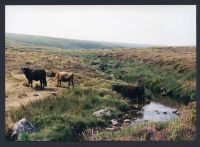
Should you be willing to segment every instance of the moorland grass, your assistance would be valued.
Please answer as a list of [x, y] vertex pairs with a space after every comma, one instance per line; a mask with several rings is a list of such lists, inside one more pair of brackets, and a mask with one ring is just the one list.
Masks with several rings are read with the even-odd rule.
[[[167, 66], [156, 66], [152, 64], [148, 63], [140, 63], [132, 58], [128, 58], [124, 60], [119, 62], [117, 58], [107, 57], [109, 58], [99, 58], [90, 62], [89, 64], [96, 65], [96, 68], [105, 72], [109, 74], [113, 74], [116, 79], [120, 79], [128, 83], [142, 83], [144, 84], [146, 88], [150, 89], [152, 92], [157, 93], [161, 92], [161, 87], [163, 87], [169, 91], [173, 94], [172, 98], [178, 100], [179, 97], [181, 93], [185, 93], [188, 94], [190, 99], [193, 100], [195, 99], [195, 92], [196, 86], [195, 82], [196, 76], [196, 70], [195, 68], [184, 72], [185, 73], [178, 73], [178, 70], [172, 69]], [[102, 70], [101, 65], [105, 67]]]
[[[98, 90], [92, 88], [82, 87], [77, 87], [70, 90], [61, 96], [51, 96], [44, 99], [39, 100], [32, 102], [25, 106], [22, 105], [18, 110], [12, 111], [9, 114], [12, 120], [15, 122], [24, 117], [31, 122], [37, 127], [38, 131], [30, 136], [29, 137], [30, 140], [46, 140], [61, 141], [80, 140], [81, 138], [80, 134], [87, 128], [97, 127], [104, 127], [108, 125], [109, 121], [113, 118], [115, 118], [123, 112], [128, 110], [128, 103], [124, 100], [119, 97], [119, 95], [115, 94], [110, 91], [105, 91], [104, 93], [102, 90], [98, 91]], [[91, 113], [103, 108], [108, 108], [111, 112], [111, 116], [103, 117], [96, 117]], [[102, 96], [102, 91], [104, 94]]]
[[179, 117], [173, 120], [166, 122], [149, 122], [141, 124], [136, 124], [132, 126], [125, 126], [121, 129], [117, 131], [105, 131], [93, 133], [91, 133], [90, 129], [85, 130], [84, 135], [85, 140], [94, 141], [104, 140], [113, 141], [119, 141], [117, 140], [124, 141], [124, 140], [131, 141], [149, 141], [149, 139], [155, 141], [193, 141], [195, 138], [196, 134], [195, 130], [196, 122], [196, 104], [197, 103], [193, 102], [186, 106], [182, 105], [180, 109], [181, 113]]
[[[84, 80], [74, 89], [69, 89], [62, 95], [52, 96], [32, 102], [25, 106], [23, 105], [18, 109], [7, 113], [7, 117], [11, 118], [12, 122], [16, 122], [20, 119], [24, 117], [36, 126], [37, 132], [30, 134], [23, 134], [19, 139], [23, 141], [30, 140], [34, 141], [38, 140], [65, 141], [90, 140], [126, 140], [126, 136], [131, 140], [146, 140], [147, 134], [146, 132], [140, 133], [146, 128], [154, 132], [157, 140], [193, 140], [195, 136], [196, 107], [194, 105], [190, 106], [182, 106], [180, 119], [175, 120], [165, 123], [156, 123], [152, 122], [132, 127], [125, 127], [119, 131], [111, 132], [100, 132], [95, 135], [92, 133], [87, 133], [95, 127], [106, 127], [111, 119], [115, 118], [123, 112], [129, 109], [128, 103], [119, 95], [111, 91], [111, 85], [115, 83], [128, 83], [143, 82], [147, 89], [145, 94], [148, 95], [152, 92], [159, 93], [162, 86], [173, 93], [173, 99], [177, 99], [178, 94], [181, 92], [185, 92], [189, 95], [191, 100], [195, 98], [195, 84], [196, 70], [194, 69], [186, 70], [182, 73], [179, 72], [181, 68], [180, 64], [174, 65], [163, 61], [157, 62], [141, 62], [132, 57], [128, 57], [122, 60], [119, 58], [108, 56], [98, 56], [107, 52], [88, 50], [73, 50], [51, 49], [40, 47], [36, 49], [33, 47], [25, 47], [21, 46], [18, 48], [15, 47], [7, 49], [7, 52], [22, 55], [28, 60], [32, 59], [31, 63], [40, 63], [39, 66], [43, 66], [50, 69], [55, 68], [61, 70], [63, 65], [71, 59], [93, 67], [98, 71], [107, 73], [105, 76], [94, 78], [90, 77], [90, 74], [83, 71], [79, 71], [81, 76], [80, 80]], [[111, 116], [107, 117], [96, 117], [91, 113], [103, 108], [108, 108], [111, 112]], [[17, 62], [20, 66], [24, 64], [24, 58], [23, 61]], [[48, 54], [51, 61], [46, 58]], [[21, 81], [21, 77], [15, 79]], [[39, 54], [42, 50], [43, 54]], [[74, 70], [73, 66], [70, 70]]]

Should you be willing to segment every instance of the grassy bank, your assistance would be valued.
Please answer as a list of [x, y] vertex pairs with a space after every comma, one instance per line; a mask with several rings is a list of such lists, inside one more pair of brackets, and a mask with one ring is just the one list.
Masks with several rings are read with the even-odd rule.
[[[43, 140], [60, 141], [64, 141], [81, 140], [81, 134], [86, 128], [101, 127], [106, 127], [108, 124], [110, 119], [115, 118], [119, 115], [124, 111], [128, 110], [128, 105], [126, 101], [122, 99], [117, 95], [108, 90], [96, 90], [92, 88], [80, 87], [76, 87], [75, 89], [71, 89], [67, 92], [60, 96], [55, 96], [57, 97], [52, 96], [39, 101], [32, 102], [26, 106], [22, 106], [17, 111], [11, 111], [10, 115], [11, 119], [15, 122], [24, 117], [28, 120], [32, 122], [37, 128], [38, 132], [30, 135], [29, 138], [31, 140]], [[110, 110], [111, 114], [110, 116], [100, 117], [95, 117], [92, 113], [102, 108], [106, 108]]]
[[[172, 54], [171, 60], [167, 58], [167, 51], [165, 56], [161, 56], [160, 58], [158, 54], [155, 58], [154, 56], [160, 52], [166, 52], [159, 49], [154, 50], [152, 49], [148, 49], [144, 50], [140, 49], [141, 50], [129, 50], [125, 53], [120, 50], [113, 52], [108, 52], [103, 55], [98, 56], [95, 60], [91, 60], [89, 64], [95, 66], [100, 70], [107, 73], [107, 74], [112, 75], [117, 79], [123, 80], [128, 83], [134, 83], [136, 82], [144, 84], [146, 88], [150, 89], [153, 93], [161, 93], [163, 88], [170, 93], [170, 97], [177, 100], [180, 100], [180, 95], [186, 94], [190, 100], [195, 100], [196, 80], [196, 76], [195, 59], [187, 59], [183, 58], [179, 59], [184, 53], [181, 49], [177, 49], [180, 55], [180, 56]], [[144, 54], [149, 54], [155, 55], [152, 57], [147, 58]], [[190, 52], [192, 52], [193, 48], [189, 48]], [[187, 63], [186, 64], [187, 60], [193, 60]], [[169, 51], [173, 52], [173, 48]]]
[[[29, 135], [25, 133], [21, 139], [34, 141], [39, 140], [63, 141], [98, 140], [148, 140], [149, 136], [153, 136], [155, 140], [194, 140], [195, 136], [196, 110], [195, 103], [191, 103], [187, 106], [181, 106], [180, 109], [181, 114], [179, 119], [164, 123], [160, 123], [150, 122], [133, 126], [125, 126], [121, 129], [117, 131], [106, 131], [94, 132], [94, 128], [103, 128], [107, 126], [112, 118], [116, 118], [130, 108], [127, 100], [123, 99], [121, 95], [116, 93], [111, 90], [111, 85], [115, 83], [121, 83], [125, 84], [130, 83], [143, 82], [146, 88], [146, 95], [151, 94], [150, 90], [156, 93], [160, 93], [162, 88], [164, 88], [172, 93], [172, 98], [177, 100], [180, 93], [186, 93], [191, 100], [195, 99], [195, 79], [196, 77], [194, 49], [176, 48], [171, 48], [127, 49], [125, 51], [120, 49], [106, 50], [70, 50], [42, 48], [32, 46], [28, 48], [23, 46], [17, 47], [15, 45], [11, 47], [7, 46], [6, 55], [6, 84], [8, 84], [6, 91], [8, 96], [6, 100], [10, 100], [17, 94], [16, 101], [25, 99], [28, 101], [30, 98], [30, 90], [39, 95], [43, 92], [49, 93], [46, 90], [38, 92], [25, 86], [27, 82], [24, 76], [19, 73], [19, 69], [24, 66], [49, 69], [49, 70], [70, 71], [74, 72], [75, 76], [75, 89], [69, 89], [64, 86], [61, 88], [56, 88], [56, 80], [52, 78], [48, 78], [48, 86], [57, 92], [56, 96], [51, 96], [33, 101], [15, 110], [8, 111], [6, 115], [6, 127], [9, 122], [16, 123], [20, 118], [25, 118], [37, 127], [37, 132]], [[106, 117], [96, 117], [91, 113], [104, 108], [111, 110], [111, 115]]]
[[100, 140], [115, 141], [191, 141], [195, 140], [196, 132], [196, 104], [197, 103], [193, 102], [186, 106], [181, 106], [179, 110], [180, 110], [181, 113], [179, 118], [168, 122], [148, 122], [143, 124], [139, 124], [131, 126], [124, 126], [123, 129], [122, 129], [118, 131], [114, 131], [110, 132], [111, 131], [96, 132], [94, 133], [91, 129], [87, 129], [84, 133], [84, 136], [85, 140], [96, 141]]

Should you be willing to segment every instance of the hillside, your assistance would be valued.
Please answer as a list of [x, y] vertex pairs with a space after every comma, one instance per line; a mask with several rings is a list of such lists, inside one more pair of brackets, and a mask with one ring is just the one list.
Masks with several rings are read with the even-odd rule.
[[[33, 124], [36, 128], [36, 132], [29, 134], [24, 133], [18, 140], [23, 141], [102, 141], [106, 140], [111, 141], [115, 140], [128, 141], [145, 141], [149, 140], [149, 134], [152, 135], [151, 140], [158, 141], [190, 141], [195, 139], [196, 111], [196, 47], [161, 47], [151, 48], [108, 49], [103, 50], [99, 49], [92, 50], [80, 49], [69, 50], [60, 48], [52, 49], [48, 47], [41, 47], [37, 45], [32, 45], [25, 42], [24, 43], [11, 40], [7, 40], [6, 44], [5, 77], [6, 82], [5, 115], [5, 127], [7, 133], [20, 118], [25, 118]], [[28, 87], [26, 76], [19, 69], [23, 67], [38, 68], [43, 68], [47, 71], [69, 71], [74, 73], [75, 88], [68, 87], [68, 83], [63, 82], [61, 87], [57, 87], [55, 77], [47, 77], [48, 86], [43, 90], [37, 90], [39, 80], [33, 83], [34, 88]], [[131, 85], [135, 85], [140, 82], [143, 82], [145, 89], [145, 104], [141, 109], [137, 109], [137, 103], [131, 102], [120, 94], [112, 90], [112, 84]], [[110, 115], [97, 117], [93, 113], [105, 109], [109, 110]], [[178, 112], [176, 117], [167, 121], [162, 121], [167, 117], [173, 114], [174, 108]], [[182, 94], [189, 99], [188, 105], [183, 105]], [[169, 110], [162, 110], [166, 106]], [[161, 121], [156, 121], [158, 117]]]
[[121, 48], [137, 48], [144, 47], [148, 47], [151, 45], [139, 44], [120, 43], [109, 42], [93, 41], [80, 40], [70, 39], [59, 38], [51, 37], [38, 36], [30, 35], [15, 34], [11, 33], [6, 33], [6, 42], [10, 42], [19, 44], [28, 45], [26, 44], [31, 45], [42, 46], [54, 48], [74, 49], [102, 49]]

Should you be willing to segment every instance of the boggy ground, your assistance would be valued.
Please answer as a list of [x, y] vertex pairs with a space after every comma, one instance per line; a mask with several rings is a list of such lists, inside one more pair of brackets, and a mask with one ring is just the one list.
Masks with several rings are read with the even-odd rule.
[[[51, 140], [55, 141], [90, 140], [146, 140], [150, 129], [150, 134], [154, 134], [154, 140], [193, 140], [195, 137], [196, 108], [195, 101], [187, 106], [178, 105], [181, 113], [180, 118], [166, 123], [159, 123], [149, 122], [142, 125], [130, 126], [126, 126], [119, 130], [112, 132], [104, 130], [95, 132], [90, 130], [96, 128], [104, 128], [109, 125], [111, 119], [119, 117], [130, 108], [130, 104], [118, 94], [111, 90], [112, 83], [133, 83], [142, 81], [148, 90], [145, 94], [154, 97], [151, 91], [159, 93], [162, 86], [173, 93], [172, 99], [176, 99], [180, 93], [186, 93], [192, 101], [195, 99], [195, 83], [196, 73], [195, 69], [196, 63], [194, 47], [170, 47], [139, 49], [126, 49], [98, 50], [74, 50], [54, 49], [22, 45], [18, 46], [8, 44], [6, 51], [6, 96], [5, 100], [6, 108], [6, 128], [12, 127], [15, 122], [24, 117], [30, 121], [38, 128], [38, 132], [28, 135], [28, 140]], [[66, 83], [60, 88], [56, 88], [56, 79], [47, 77], [48, 87], [44, 90], [37, 90], [27, 87], [27, 81], [24, 75], [20, 71], [20, 67], [27, 67], [42, 68], [49, 70], [70, 71], [75, 73], [75, 89], [67, 88]], [[95, 117], [91, 113], [103, 108], [108, 108], [112, 115], [108, 117]], [[182, 135], [187, 131], [187, 135]], [[34, 81], [35, 85], [39, 83]]]
[[155, 92], [160, 92], [164, 89], [169, 92], [171, 97], [178, 98], [184, 94], [189, 96], [187, 97], [191, 100], [195, 99], [195, 90], [196, 84], [195, 80], [196, 74], [196, 53], [194, 47], [165, 47], [161, 48], [136, 49], [126, 49], [126, 52], [122, 49], [114, 50], [109, 50], [96, 58], [96, 60], [91, 61], [90, 65], [98, 65], [100, 64], [99, 68], [103, 71], [109, 74], [114, 75], [114, 77], [120, 79], [129, 83], [132, 82], [142, 82], [148, 88]]

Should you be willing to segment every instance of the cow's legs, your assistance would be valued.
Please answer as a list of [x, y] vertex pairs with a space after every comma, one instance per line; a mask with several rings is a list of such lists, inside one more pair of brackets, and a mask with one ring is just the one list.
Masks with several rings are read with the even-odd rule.
[[44, 85], [44, 80], [41, 80], [41, 84], [43, 86], [41, 86], [43, 90], [45, 86], [44, 87], [45, 83]]
[[143, 100], [142, 98], [143, 102], [143, 105], [145, 105], [145, 96], [143, 94]]
[[28, 80], [28, 87], [30, 87], [30, 80]]
[[59, 80], [57, 80], [57, 87], [59, 87], [60, 86], [61, 88], [61, 81]]
[[138, 110], [140, 107], [140, 100], [138, 96]]
[[43, 83], [41, 79], [40, 82], [40, 89], [43, 89]]
[[138, 98], [138, 109], [139, 109], [141, 105], [141, 100], [139, 96]]
[[43, 88], [44, 90], [45, 85], [45, 81], [43, 80], [42, 79]]
[[30, 80], [31, 87], [33, 87], [32, 82], [32, 80]]
[[74, 80], [72, 79], [71, 83], [72, 82], [73, 89], [74, 87]]
[[57, 86], [58, 88], [59, 81], [57, 79]]
[[70, 79], [68, 82], [68, 87], [70, 87]]

